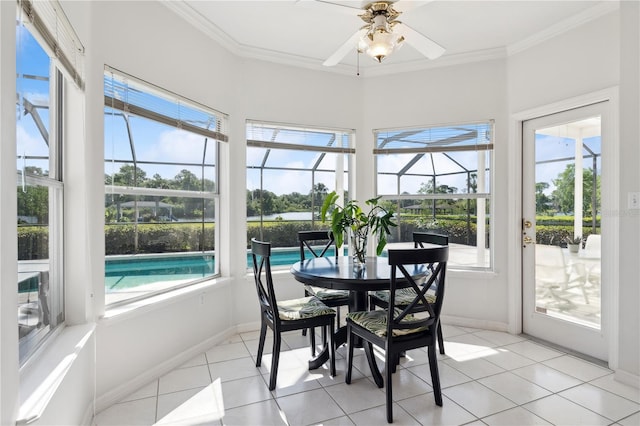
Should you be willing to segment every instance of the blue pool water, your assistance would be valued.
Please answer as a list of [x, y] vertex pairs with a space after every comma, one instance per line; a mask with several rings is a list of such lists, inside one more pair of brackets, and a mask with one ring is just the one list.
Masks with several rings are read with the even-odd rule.
[[205, 255], [171, 256], [119, 257], [118, 259], [107, 259], [105, 263], [105, 288], [107, 293], [158, 282], [177, 281], [188, 281], [206, 277], [213, 274], [215, 270], [215, 257], [210, 254]]
[[[215, 273], [215, 254], [199, 254], [177, 255], [160, 255], [120, 257], [105, 260], [105, 288], [108, 293], [154, 283], [163, 282], [189, 281], [207, 277]], [[271, 263], [272, 267], [286, 266], [291, 265], [299, 260], [299, 248], [294, 248], [272, 249]], [[251, 255], [248, 251], [246, 259], [248, 268], [252, 267]]]

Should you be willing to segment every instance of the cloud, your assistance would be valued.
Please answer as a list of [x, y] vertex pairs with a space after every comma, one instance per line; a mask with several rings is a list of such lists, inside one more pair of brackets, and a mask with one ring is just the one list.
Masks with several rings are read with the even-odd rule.
[[17, 155], [49, 155], [48, 149], [41, 136], [32, 134], [26, 130], [19, 120], [16, 128], [17, 146]]

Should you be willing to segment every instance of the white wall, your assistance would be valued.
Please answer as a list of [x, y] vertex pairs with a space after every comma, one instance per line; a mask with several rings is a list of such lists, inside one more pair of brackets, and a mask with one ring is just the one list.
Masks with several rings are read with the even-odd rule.
[[620, 330], [618, 337], [619, 357], [617, 376], [622, 380], [638, 383], [640, 375], [640, 333], [638, 329], [640, 322], [640, 261], [640, 210], [629, 210], [627, 203], [627, 193], [632, 192], [640, 192], [640, 122], [640, 39], [640, 3], [626, 1], [621, 3], [621, 49], [620, 66], [621, 70], [620, 87], [620, 135], [621, 145], [619, 164], [621, 172], [620, 187], [620, 239], [619, 243], [620, 269], [619, 310], [618, 314]]
[[[618, 84], [618, 17], [614, 14], [511, 58], [410, 73], [397, 77], [360, 78], [305, 70], [240, 58], [222, 48], [156, 2], [65, 2], [65, 9], [88, 49], [86, 142], [100, 149], [88, 149], [82, 156], [87, 163], [86, 216], [92, 255], [83, 281], [93, 284], [93, 305], [83, 313], [97, 320], [95, 378], [99, 409], [111, 403], [227, 335], [238, 327], [250, 327], [258, 320], [253, 283], [245, 268], [245, 168], [244, 126], [247, 119], [337, 127], [356, 128], [359, 157], [356, 167], [358, 196], [362, 198], [374, 193], [372, 156], [372, 129], [490, 119], [496, 119], [495, 174], [493, 196], [496, 211], [492, 227], [505, 227], [506, 231], [494, 233], [495, 274], [449, 274], [446, 308], [452, 317], [503, 329], [509, 324], [507, 266], [514, 256], [507, 249], [507, 233], [520, 231], [506, 228], [515, 201], [506, 185], [513, 172], [507, 165], [513, 142], [507, 132], [510, 113]], [[230, 142], [221, 158], [223, 177], [227, 171], [232, 178], [222, 184], [220, 225], [222, 247], [231, 247], [227, 257], [221, 259], [223, 274], [232, 278], [195, 289], [177, 298], [107, 319], [98, 318], [104, 312], [102, 290], [104, 269], [99, 247], [105, 243], [101, 231], [103, 178], [102, 71], [104, 63], [231, 115]], [[11, 376], [12, 355], [4, 337], [11, 337], [4, 314], [7, 304], [2, 294], [2, 391], [1, 422], [14, 417], [10, 410], [16, 399], [8, 394], [17, 386]], [[637, 302], [638, 262], [621, 270], [621, 293], [631, 298], [621, 304], [621, 321], [629, 317], [638, 325]], [[638, 376], [638, 331], [626, 326], [620, 340], [621, 368]], [[621, 159], [621, 165], [637, 179], [638, 131], [629, 124], [629, 136], [636, 145], [634, 159]], [[286, 273], [277, 276], [283, 297], [300, 295], [301, 287]], [[0, 89], [4, 95], [7, 54], [3, 51], [1, 59]], [[638, 240], [623, 236], [620, 247], [638, 252]], [[12, 28], [11, 19], [6, 18], [7, 2], [2, 2], [1, 20]], [[73, 394], [57, 396], [72, 406], [78, 406]], [[14, 121], [3, 112], [1, 132], [4, 137], [6, 124]], [[15, 193], [3, 178], [2, 195]], [[636, 109], [627, 119], [637, 118], [637, 103], [631, 99], [626, 102]], [[566, 46], [573, 48], [572, 62], [567, 62]], [[558, 62], [554, 70], [544, 64], [549, 59]], [[637, 15], [627, 28], [639, 23]], [[2, 280], [7, 277], [2, 263]]]
[[620, 42], [618, 13], [612, 13], [510, 57], [508, 61], [508, 99], [510, 112], [515, 113], [610, 87], [619, 84]]

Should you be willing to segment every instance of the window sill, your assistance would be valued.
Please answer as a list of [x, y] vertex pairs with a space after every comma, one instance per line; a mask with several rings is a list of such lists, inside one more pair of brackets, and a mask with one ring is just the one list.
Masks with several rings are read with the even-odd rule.
[[29, 424], [39, 419], [71, 368], [80, 353], [91, 339], [95, 329], [95, 323], [64, 327], [57, 336], [53, 337], [51, 342], [42, 347], [36, 354], [23, 365], [20, 371], [20, 383], [19, 387], [20, 403], [18, 419], [15, 424]]
[[456, 278], [464, 278], [483, 279], [483, 278], [490, 279], [499, 276], [495, 270], [482, 268], [474, 269], [461, 269], [447, 268], [447, 277], [452, 276]]
[[122, 319], [160, 308], [167, 305], [181, 301], [216, 287], [231, 284], [232, 278], [217, 278], [196, 284], [174, 290], [147, 298], [107, 309], [101, 320], [107, 320], [110, 324], [113, 321]]

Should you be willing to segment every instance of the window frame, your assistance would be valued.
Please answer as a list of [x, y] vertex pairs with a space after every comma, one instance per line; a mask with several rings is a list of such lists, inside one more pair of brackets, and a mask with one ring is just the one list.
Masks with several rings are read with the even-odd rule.
[[[148, 82], [106, 65], [104, 74], [105, 82], [104, 98], [105, 116], [105, 135], [109, 125], [106, 121], [109, 114], [108, 109], [118, 111], [124, 115], [131, 116], [163, 126], [168, 129], [173, 128], [204, 138], [203, 149], [212, 150], [213, 163], [208, 164], [204, 154], [201, 163], [173, 161], [167, 159], [156, 161], [138, 160], [135, 153], [136, 149], [135, 141], [130, 134], [137, 130], [129, 129], [129, 141], [131, 152], [131, 159], [104, 157], [105, 175], [110, 175], [106, 169], [107, 164], [130, 165], [136, 169], [146, 165], [158, 165], [190, 168], [212, 169], [213, 175], [213, 188], [209, 190], [203, 187], [206, 178], [203, 174], [199, 190], [171, 189], [134, 185], [119, 185], [114, 182], [111, 174], [111, 183], [105, 182], [105, 196], [112, 194], [135, 196], [135, 206], [139, 197], [175, 197], [202, 200], [202, 202], [213, 201], [213, 220], [209, 221], [203, 210], [200, 222], [204, 228], [205, 224], [211, 222], [214, 229], [213, 251], [209, 251], [204, 248], [182, 252], [184, 254], [201, 253], [204, 257], [214, 255], [214, 272], [200, 278], [196, 278], [137, 296], [119, 300], [106, 301], [105, 307], [109, 309], [151, 298], [158, 295], [174, 291], [212, 279], [220, 277], [221, 254], [220, 249], [220, 234], [214, 227], [220, 217], [220, 187], [221, 143], [229, 141], [225, 133], [228, 122], [228, 116], [218, 111]], [[148, 109], [143, 105], [125, 102], [107, 94], [108, 88], [106, 81], [110, 75], [127, 82], [125, 92], [129, 90], [148, 95], [163, 102], [171, 103], [204, 113], [214, 118], [214, 130], [210, 130], [193, 125], [187, 119], [175, 118], [153, 109], [154, 105]], [[180, 254], [181, 252], [167, 251], [156, 254], [160, 256], [167, 254]], [[136, 236], [138, 232], [138, 219], [133, 222]], [[115, 95], [117, 89], [112, 80], [111, 90]], [[124, 255], [113, 255], [114, 259]], [[105, 148], [109, 142], [105, 139]], [[153, 257], [156, 253], [147, 255]]]
[[[375, 175], [375, 194], [383, 200], [394, 202], [398, 214], [400, 202], [404, 200], [433, 200], [434, 204], [438, 200], [484, 200], [485, 210], [483, 227], [488, 226], [489, 230], [486, 238], [482, 236], [482, 241], [488, 245], [489, 260], [487, 265], [472, 265], [463, 266], [451, 263], [447, 266], [454, 270], [489, 272], [494, 271], [493, 233], [495, 229], [490, 220], [494, 215], [495, 204], [492, 200], [494, 191], [495, 161], [494, 162], [495, 120], [489, 119], [487, 120], [462, 122], [395, 128], [374, 129], [373, 134], [375, 145], [373, 150]], [[416, 156], [426, 154], [460, 152], [484, 152], [486, 156], [484, 162], [488, 163], [486, 174], [489, 182], [484, 191], [477, 192], [440, 193], [436, 192], [426, 193], [402, 194], [398, 184], [398, 194], [381, 193], [379, 186], [379, 164], [380, 156], [394, 154], [416, 154], [411, 165], [407, 163], [403, 169], [407, 170], [419, 160]], [[447, 148], [442, 146], [402, 148], [378, 148], [379, 134], [391, 132], [405, 132], [410, 133], [435, 129], [473, 126], [487, 125], [491, 140], [485, 143], [475, 143], [471, 145], [455, 146]], [[479, 162], [475, 162], [476, 169], [462, 171], [457, 173], [467, 173], [478, 172]], [[434, 164], [433, 184], [434, 188], [437, 175]], [[400, 235], [400, 225], [396, 231]], [[425, 142], [426, 146], [430, 142]], [[462, 165], [458, 164], [462, 170]], [[384, 174], [392, 174], [388, 172]]]
[[[337, 128], [247, 119], [245, 124], [247, 151], [247, 160], [252, 148], [258, 148], [265, 149], [264, 158], [256, 165], [247, 163], [245, 168], [247, 176], [252, 170], [259, 170], [260, 176], [260, 187], [251, 189], [248, 178], [246, 192], [260, 191], [260, 195], [271, 190], [265, 189], [263, 175], [265, 170], [269, 171], [292, 172], [310, 172], [310, 194], [318, 183], [315, 177], [317, 173], [334, 173], [333, 184], [326, 188], [329, 192], [333, 190], [342, 191], [345, 195], [351, 193], [353, 176], [350, 172], [355, 164], [355, 129]], [[267, 165], [272, 150], [280, 150], [294, 152], [316, 153], [320, 154], [317, 158], [313, 158], [314, 164], [310, 167], [287, 167], [287, 165]], [[310, 222], [309, 226], [302, 224], [295, 229], [310, 229], [329, 228], [329, 223], [321, 224], [321, 219], [313, 213], [320, 211], [322, 203], [316, 204], [315, 194], [311, 199], [310, 213], [312, 219], [301, 219], [300, 222]], [[273, 140], [283, 134], [291, 134], [291, 139], [298, 137], [303, 141], [310, 139], [315, 135], [322, 134], [333, 135], [333, 139], [329, 138], [329, 144], [318, 144]], [[337, 161], [336, 170], [324, 168], [320, 168], [322, 161], [326, 158], [326, 154], [342, 155], [342, 161]], [[294, 235], [288, 245], [274, 247], [274, 252], [295, 248], [298, 249], [297, 239]], [[259, 212], [260, 222], [257, 238], [265, 240], [263, 221], [265, 213]], [[259, 139], [260, 128], [268, 129], [273, 132], [273, 138]], [[288, 267], [292, 264], [278, 265], [276, 260], [272, 265], [275, 269]], [[247, 248], [249, 243], [251, 235], [250, 227], [247, 225]]]
[[[46, 176], [38, 176], [26, 173], [24, 169], [17, 171], [17, 187], [43, 187], [48, 189], [47, 232], [48, 238], [47, 279], [43, 279], [42, 271], [39, 275], [38, 310], [42, 312], [44, 325], [31, 331], [19, 339], [18, 348], [20, 366], [25, 365], [32, 355], [50, 338], [56, 334], [65, 325], [64, 236], [64, 208], [63, 151], [65, 136], [64, 128], [65, 98], [64, 86], [65, 76], [59, 68], [57, 62], [49, 58], [48, 74], [46, 78], [49, 82], [49, 118], [48, 135], [41, 134], [48, 146], [48, 172]], [[22, 158], [24, 165], [28, 159], [43, 160], [42, 156], [23, 155], [17, 152], [17, 159]], [[45, 48], [33, 33], [34, 28], [25, 28], [44, 52], [47, 53]], [[36, 124], [41, 119], [34, 117]], [[19, 79], [22, 73], [17, 72]], [[23, 98], [18, 96], [18, 102]], [[48, 288], [42, 288], [47, 283]]]

